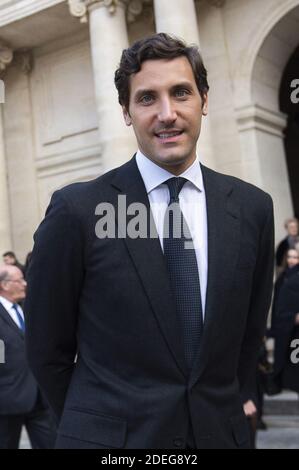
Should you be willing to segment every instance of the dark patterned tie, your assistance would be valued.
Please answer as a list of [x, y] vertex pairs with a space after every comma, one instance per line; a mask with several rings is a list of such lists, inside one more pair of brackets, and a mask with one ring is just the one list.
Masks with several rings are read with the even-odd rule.
[[18, 305], [17, 304], [13, 304], [12, 307], [15, 311], [16, 312], [19, 324], [19, 328], [24, 332], [25, 332], [25, 324], [23, 318], [18, 309]]
[[165, 216], [164, 223], [163, 242], [164, 254], [167, 264], [169, 272], [172, 290], [174, 295], [177, 311], [181, 325], [186, 360], [190, 371], [191, 370], [195, 354], [197, 350], [203, 328], [203, 320], [199, 277], [197, 261], [190, 231], [181, 211], [179, 203], [179, 194], [183, 186], [188, 181], [180, 177], [174, 177], [165, 182], [169, 188], [170, 200]]

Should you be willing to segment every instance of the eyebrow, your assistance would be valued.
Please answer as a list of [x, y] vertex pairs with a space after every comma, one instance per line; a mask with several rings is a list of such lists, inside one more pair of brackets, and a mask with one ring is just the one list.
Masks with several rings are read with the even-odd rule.
[[[145, 89], [141, 89], [137, 90], [134, 96], [134, 98], [137, 102], [143, 95], [149, 94], [153, 94], [153, 95], [157, 94], [157, 90], [156, 90], [149, 88], [143, 88]], [[193, 86], [191, 82], [187, 81], [183, 81], [177, 83], [170, 88], [170, 91], [174, 91], [177, 89], [182, 88], [186, 88], [190, 90], [193, 89]]]

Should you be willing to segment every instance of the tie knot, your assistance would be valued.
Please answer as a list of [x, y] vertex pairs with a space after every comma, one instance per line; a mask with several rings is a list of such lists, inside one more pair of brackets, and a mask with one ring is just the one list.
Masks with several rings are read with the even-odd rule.
[[174, 202], [178, 202], [179, 200], [179, 194], [182, 188], [187, 181], [185, 178], [181, 177], [174, 177], [164, 182], [166, 183], [169, 189], [170, 197], [170, 204]]

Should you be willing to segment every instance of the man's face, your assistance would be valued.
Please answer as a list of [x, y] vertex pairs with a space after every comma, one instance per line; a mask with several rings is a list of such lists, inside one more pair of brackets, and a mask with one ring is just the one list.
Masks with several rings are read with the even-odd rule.
[[26, 293], [26, 288], [27, 284], [20, 269], [16, 267], [11, 266], [8, 272], [8, 276], [5, 280], [1, 282], [1, 295], [9, 300], [14, 303], [20, 302], [25, 299]]
[[292, 250], [288, 250], [287, 255], [287, 264], [289, 268], [291, 268], [299, 264], [299, 253], [294, 249], [290, 249]]
[[15, 258], [9, 255], [5, 255], [7, 256], [3, 256], [3, 258], [4, 264], [9, 265], [14, 265], [15, 263]]
[[200, 132], [202, 115], [207, 113], [207, 98], [203, 103], [197, 87], [191, 66], [187, 58], [183, 56], [169, 60], [160, 59], [156, 60], [148, 60], [143, 63], [139, 72], [131, 76], [130, 85], [130, 98], [129, 109], [123, 108], [126, 124], [133, 126], [140, 150], [150, 159], [160, 166], [175, 174], [179, 174], [191, 165], [196, 156], [196, 145]]
[[290, 222], [287, 227], [288, 234], [291, 236], [297, 236], [298, 234], [298, 226], [296, 222]]

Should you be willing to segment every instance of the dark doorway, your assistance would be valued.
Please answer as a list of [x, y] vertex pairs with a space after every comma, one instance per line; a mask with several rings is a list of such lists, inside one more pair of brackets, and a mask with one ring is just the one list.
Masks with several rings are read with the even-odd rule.
[[[283, 74], [280, 89], [280, 94], [279, 98], [280, 102], [280, 110], [288, 116], [287, 121], [287, 126], [285, 130], [284, 142], [286, 158], [293, 202], [294, 210], [294, 215], [299, 219], [299, 104], [291, 100], [291, 95], [295, 88], [290, 86], [294, 79], [299, 79], [299, 46], [298, 46], [288, 62]], [[297, 90], [296, 97], [298, 102], [299, 94]]]

